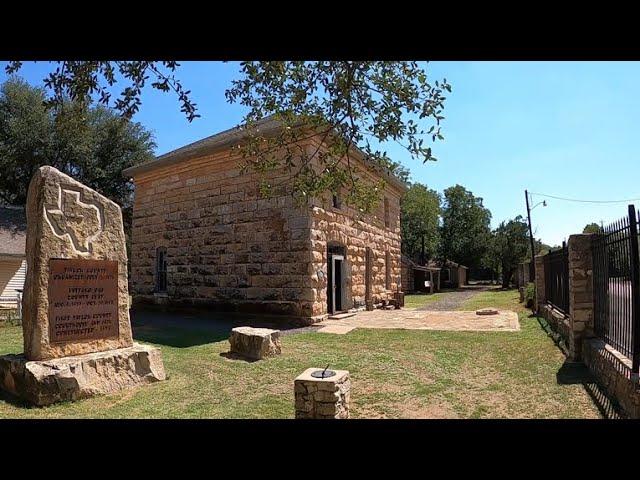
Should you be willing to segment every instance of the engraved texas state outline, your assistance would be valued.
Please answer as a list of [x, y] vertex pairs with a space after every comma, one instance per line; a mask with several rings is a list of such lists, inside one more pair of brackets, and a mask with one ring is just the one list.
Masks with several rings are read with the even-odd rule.
[[72, 186], [66, 186], [58, 185], [58, 193], [57, 206], [44, 206], [44, 214], [47, 222], [56, 236], [60, 238], [68, 237], [75, 252], [85, 256], [93, 252], [92, 242], [102, 233], [104, 226], [104, 214], [102, 205], [96, 204], [86, 199], [83, 191]]

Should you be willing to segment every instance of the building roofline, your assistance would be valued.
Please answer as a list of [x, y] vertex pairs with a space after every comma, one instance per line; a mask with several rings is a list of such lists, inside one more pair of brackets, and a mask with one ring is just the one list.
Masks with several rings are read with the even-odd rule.
[[5, 253], [4, 253], [0, 252], [0, 260], [7, 259], [24, 259], [26, 258], [26, 254]]
[[[242, 126], [237, 126], [204, 138], [168, 152], [144, 163], [127, 168], [122, 171], [122, 175], [127, 178], [132, 178], [140, 174], [202, 156], [224, 148], [242, 140], [248, 136], [248, 132]], [[252, 128], [264, 135], [274, 134], [281, 126], [281, 122], [272, 115], [256, 122]], [[378, 172], [397, 188], [403, 192], [408, 189], [408, 185], [390, 172]], [[366, 154], [356, 146], [351, 146], [352, 150], [366, 163]]]
[[415, 262], [409, 257], [402, 253], [401, 257], [401, 261], [403, 260], [410, 264], [411, 268], [423, 271], [440, 271], [441, 269], [440, 267], [436, 267], [427, 265], [419, 265]]

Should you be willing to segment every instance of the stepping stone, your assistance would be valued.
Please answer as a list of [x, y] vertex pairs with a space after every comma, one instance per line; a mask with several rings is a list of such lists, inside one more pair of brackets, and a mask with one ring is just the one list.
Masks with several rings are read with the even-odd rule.
[[232, 329], [230, 338], [229, 339], [231, 352], [253, 360], [257, 360], [281, 354], [280, 331], [264, 328], [242, 327], [237, 327]]
[[356, 328], [356, 327], [344, 325], [327, 325], [319, 329], [316, 331], [322, 333], [337, 334], [344, 334], [348, 333]]
[[328, 317], [329, 319], [338, 320], [347, 318], [355, 316], [357, 312], [350, 312], [348, 313], [343, 313], [331, 315]]

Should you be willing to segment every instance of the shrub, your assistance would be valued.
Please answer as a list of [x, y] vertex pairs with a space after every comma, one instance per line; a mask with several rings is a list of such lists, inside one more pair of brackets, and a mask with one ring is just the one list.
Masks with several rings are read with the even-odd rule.
[[526, 285], [524, 294], [525, 300], [525, 306], [528, 308], [533, 308], [535, 296], [535, 285], [532, 281]]
[[4, 324], [7, 325], [12, 325], [21, 326], [21, 319], [18, 315], [16, 309], [7, 309], [9, 310], [4, 310], [0, 312], [0, 325]]

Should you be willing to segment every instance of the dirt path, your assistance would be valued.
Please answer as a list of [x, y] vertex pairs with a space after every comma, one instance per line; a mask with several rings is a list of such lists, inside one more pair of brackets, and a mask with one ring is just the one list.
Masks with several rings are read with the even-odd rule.
[[489, 290], [492, 287], [486, 286], [474, 286], [472, 287], [467, 287], [447, 292], [443, 292], [442, 297], [419, 308], [416, 310], [441, 311], [450, 311], [457, 310], [463, 303], [481, 292]]

